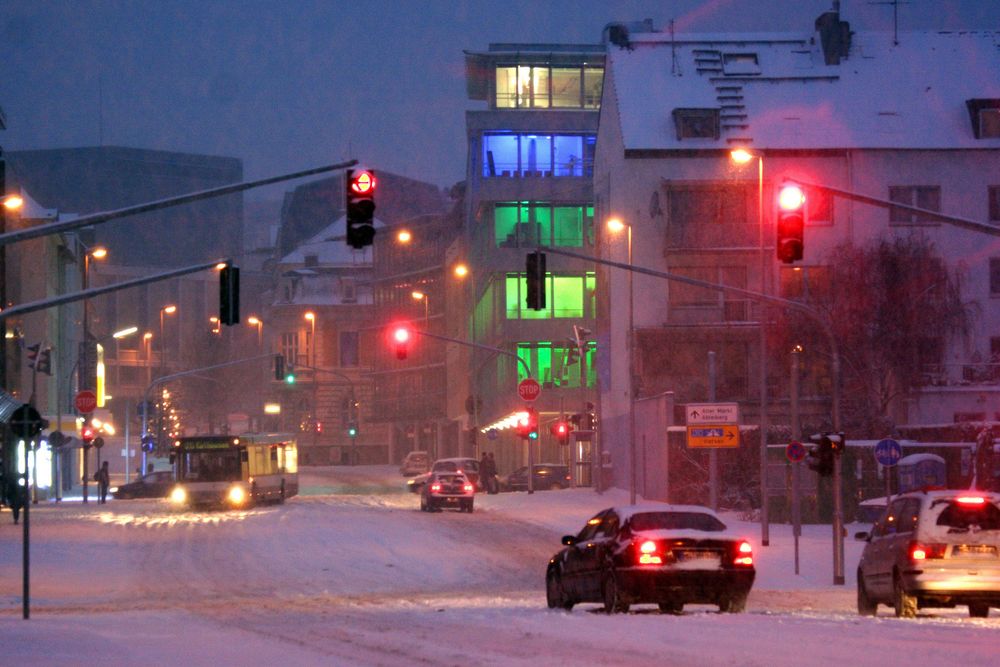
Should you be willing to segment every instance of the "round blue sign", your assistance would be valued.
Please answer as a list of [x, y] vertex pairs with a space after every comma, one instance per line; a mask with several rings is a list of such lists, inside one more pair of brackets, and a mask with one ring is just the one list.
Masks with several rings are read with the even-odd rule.
[[487, 432], [487, 438], [492, 441], [497, 439], [498, 435], [498, 431], [494, 428], [495, 429], [489, 429]]
[[803, 444], [797, 441], [791, 441], [786, 447], [786, 456], [790, 462], [800, 462], [806, 457], [806, 450]]
[[886, 438], [878, 442], [875, 447], [875, 457], [877, 462], [882, 466], [891, 467], [896, 465], [901, 457], [901, 447], [899, 443], [892, 439]]

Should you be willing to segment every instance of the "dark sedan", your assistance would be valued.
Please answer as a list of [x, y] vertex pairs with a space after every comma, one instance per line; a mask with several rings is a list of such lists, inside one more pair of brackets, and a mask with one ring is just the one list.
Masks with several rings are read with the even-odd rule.
[[743, 612], [755, 575], [752, 550], [749, 542], [731, 533], [714, 512], [702, 506], [649, 505], [605, 509], [592, 518], [576, 536], [565, 536], [562, 541], [567, 546], [549, 560], [546, 577], [547, 604], [551, 608], [569, 609], [580, 602], [600, 602], [608, 613], [626, 612], [632, 604], [653, 603], [667, 613], [681, 613], [685, 604], [713, 604], [724, 612]]
[[149, 498], [166, 498], [176, 485], [172, 471], [150, 472], [133, 482], [111, 489], [113, 498], [118, 499]]
[[[542, 463], [533, 465], [533, 490], [559, 490], [568, 487], [572, 484], [568, 466], [560, 464]], [[503, 488], [507, 491], [516, 491], [527, 490], [528, 486], [527, 465], [513, 471], [503, 482]]]

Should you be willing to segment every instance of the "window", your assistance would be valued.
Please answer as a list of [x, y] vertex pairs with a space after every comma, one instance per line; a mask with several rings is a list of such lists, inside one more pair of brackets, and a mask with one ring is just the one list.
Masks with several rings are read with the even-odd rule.
[[996, 221], [1000, 222], [1000, 185], [995, 185], [988, 188], [989, 208], [989, 219], [992, 221]]
[[591, 177], [596, 141], [596, 135], [498, 134], [483, 135], [483, 176], [488, 177], [502, 176], [527, 177], [546, 177], [550, 176]]
[[986, 138], [1000, 138], [1000, 99], [970, 99], [966, 101], [972, 124], [973, 134], [977, 139]]
[[672, 113], [678, 140], [694, 138], [701, 138], [718, 139], [720, 135], [720, 121], [718, 109], [690, 109], [676, 108]]
[[505, 65], [496, 67], [496, 108], [510, 108], [533, 109], [558, 108], [599, 109], [603, 83], [603, 68], [573, 66], [551, 67], [547, 65], [523, 65], [517, 66]]
[[756, 224], [758, 204], [757, 199], [757, 188], [743, 185], [727, 186], [718, 185], [710, 187], [684, 187], [672, 188], [669, 192], [670, 219], [684, 226], [711, 224]]
[[829, 268], [824, 266], [804, 266], [800, 267], [781, 267], [779, 276], [780, 284], [780, 296], [789, 299], [801, 299], [807, 301], [817, 298], [822, 298], [829, 294], [831, 290]]
[[727, 53], [723, 55], [723, 71], [725, 75], [757, 75], [761, 73], [760, 67], [758, 61], [758, 57], [756, 53]]
[[592, 242], [593, 206], [553, 206], [547, 203], [527, 202], [497, 203], [494, 208], [494, 232], [497, 247], [533, 247], [539, 243], [568, 247], [583, 247], [585, 234], [588, 246]]
[[298, 355], [299, 349], [299, 333], [297, 331], [282, 333], [280, 339], [280, 353], [284, 356], [286, 364], [294, 364], [299, 363]]
[[[716, 306], [719, 302], [718, 293], [709, 289], [676, 281], [672, 281], [669, 285], [669, 302], [672, 307], [697, 307]], [[716, 282], [716, 267], [672, 267], [671, 273], [706, 282]]]
[[[892, 201], [933, 211], [940, 211], [940, 197], [941, 193], [940, 186], [889, 186], [889, 199]], [[912, 223], [934, 222], [927, 216], [895, 207], [890, 207], [890, 223]]]
[[[523, 342], [517, 344], [517, 354], [532, 371], [532, 376], [548, 387], [577, 388], [584, 386], [591, 388], [596, 386], [596, 370], [593, 363], [596, 350], [596, 342], [588, 341], [584, 364], [579, 358], [575, 346], [544, 341], [539, 342]], [[518, 379], [522, 380], [527, 377], [522, 364], [518, 364]]]
[[807, 223], [831, 223], [833, 220], [833, 197], [827, 190], [811, 189], [806, 192], [806, 203]]
[[526, 278], [524, 273], [509, 273], [506, 277], [506, 318], [511, 320], [522, 319], [579, 318], [592, 315], [596, 279], [595, 274], [589, 272], [583, 276], [561, 275], [546, 274], [546, 308], [542, 310], [535, 310], [525, 307], [526, 293]]
[[340, 357], [340, 367], [353, 367], [359, 365], [359, 335], [357, 331], [341, 331], [339, 337], [340, 343], [339, 347]]
[[990, 258], [989, 263], [989, 270], [990, 296], [1000, 296], [1000, 258]]

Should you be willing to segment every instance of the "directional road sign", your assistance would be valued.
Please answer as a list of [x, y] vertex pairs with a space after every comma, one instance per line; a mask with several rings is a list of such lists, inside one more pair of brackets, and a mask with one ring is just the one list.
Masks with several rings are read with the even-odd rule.
[[901, 446], [895, 439], [886, 438], [878, 442], [875, 447], [875, 457], [878, 463], [883, 466], [890, 467], [895, 466], [901, 457]]
[[699, 404], [686, 404], [686, 424], [691, 425], [700, 425], [705, 424], [709, 425], [728, 424], [739, 424], [738, 403], [703, 403]]
[[705, 425], [687, 426], [687, 447], [692, 448], [734, 448], [739, 447], [740, 442], [738, 425], [732, 424], [718, 424], [714, 425]]

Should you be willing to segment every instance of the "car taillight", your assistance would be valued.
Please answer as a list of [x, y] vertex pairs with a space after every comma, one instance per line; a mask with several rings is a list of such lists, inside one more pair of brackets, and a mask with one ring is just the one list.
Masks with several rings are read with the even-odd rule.
[[433, 483], [430, 487], [430, 491], [433, 493], [437, 493], [441, 491], [441, 487], [442, 488], [440, 483]]
[[945, 544], [935, 543], [925, 544], [927, 543], [911, 542], [909, 552], [910, 560], [917, 561], [928, 559], [939, 559], [944, 557], [946, 546]]
[[475, 490], [472, 484], [466, 484], [462, 487], [466, 493], [471, 493]]
[[956, 502], [965, 505], [983, 505], [986, 501], [985, 497], [979, 496], [961, 496], [956, 498]]
[[737, 548], [737, 554], [734, 560], [734, 564], [748, 566], [753, 565], [752, 547], [748, 541], [742, 541]]
[[663, 559], [659, 551], [658, 545], [653, 540], [647, 540], [640, 543], [638, 548], [639, 552], [638, 562], [642, 565], [663, 564]]

